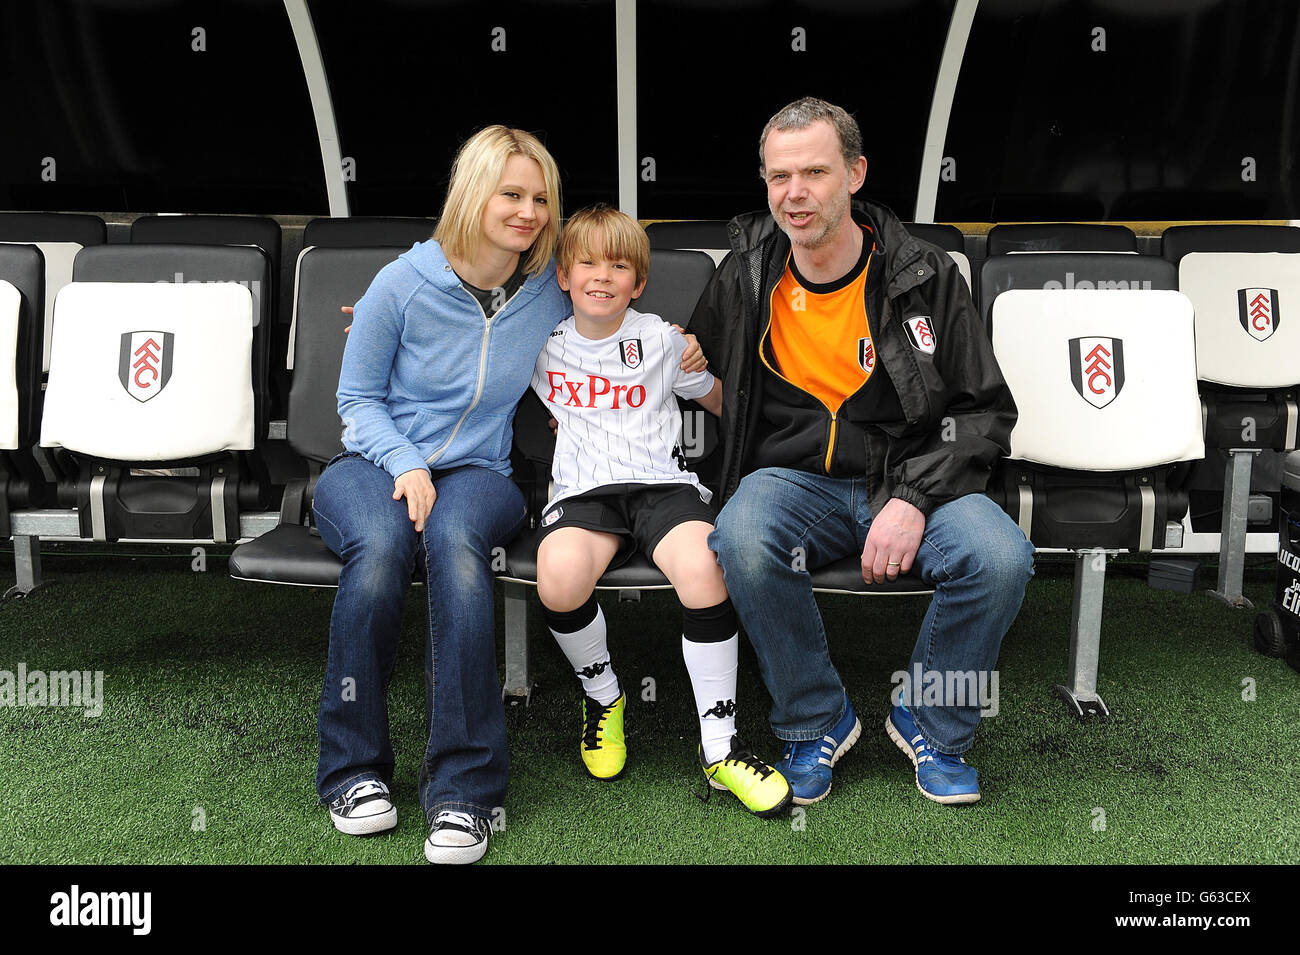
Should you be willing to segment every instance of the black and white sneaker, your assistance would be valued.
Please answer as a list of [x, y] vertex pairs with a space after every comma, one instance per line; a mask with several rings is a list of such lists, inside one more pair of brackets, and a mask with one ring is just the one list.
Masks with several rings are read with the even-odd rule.
[[470, 864], [478, 861], [487, 852], [490, 824], [487, 819], [462, 812], [445, 810], [436, 816], [424, 845], [425, 858], [432, 864]]
[[361, 836], [375, 834], [393, 829], [397, 823], [397, 811], [391, 801], [388, 787], [381, 780], [367, 779], [354, 784], [329, 805], [330, 816], [335, 827], [345, 834]]

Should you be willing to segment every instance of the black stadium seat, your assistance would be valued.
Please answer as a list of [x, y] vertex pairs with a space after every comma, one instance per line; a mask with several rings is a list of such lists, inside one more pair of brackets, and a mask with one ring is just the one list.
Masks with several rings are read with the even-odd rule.
[[43, 256], [35, 245], [0, 244], [0, 540], [12, 534], [9, 516], [11, 510], [44, 505], [48, 487], [34, 456], [34, 449], [38, 442], [42, 399], [41, 368], [44, 304]]
[[1250, 606], [1242, 593], [1250, 486], [1254, 457], [1262, 452], [1286, 452], [1296, 449], [1300, 384], [1300, 333], [1287, 304], [1300, 301], [1300, 229], [1282, 226], [1223, 226], [1174, 227], [1166, 231], [1162, 244], [1164, 256], [1178, 267], [1179, 288], [1191, 299], [1196, 311], [1197, 359], [1206, 424], [1206, 446], [1225, 456], [1218, 579], [1214, 594], [1232, 606]]
[[991, 255], [981, 266], [979, 284], [979, 309], [987, 328], [992, 307], [997, 296], [1012, 289], [1147, 290], [1172, 290], [1177, 288], [1176, 270], [1169, 263], [1153, 256], [1117, 253], [1044, 253], [1030, 255], [1020, 254]]
[[41, 361], [42, 374], [48, 371], [53, 307], [59, 290], [72, 279], [72, 268], [75, 255], [81, 248], [107, 244], [107, 230], [104, 220], [94, 215], [56, 213], [0, 213], [0, 243], [17, 243], [37, 245], [44, 257], [44, 292], [43, 347]]
[[727, 220], [695, 220], [693, 221], [670, 221], [654, 222], [645, 227], [652, 249], [657, 250], [684, 249], [730, 249], [730, 243], [727, 230]]
[[307, 223], [303, 235], [303, 248], [318, 247], [343, 248], [383, 247], [407, 249], [430, 238], [436, 223], [436, 219], [397, 217], [352, 216], [316, 218]]
[[945, 251], [965, 254], [965, 243], [963, 233], [956, 227], [949, 224], [905, 222], [904, 227], [909, 233], [918, 238], [937, 246]]
[[1136, 235], [1126, 226], [1076, 223], [1030, 223], [1000, 225], [994, 226], [988, 233], [987, 252], [989, 256], [1020, 252], [1136, 252]]
[[363, 249], [314, 248], [306, 250], [299, 259], [294, 332], [294, 369], [288, 403], [287, 434], [290, 447], [308, 462], [308, 476], [288, 482], [281, 505], [279, 525], [273, 530], [237, 548], [230, 558], [230, 574], [237, 579], [312, 586], [336, 586], [341, 563], [310, 527], [311, 500], [316, 479], [324, 465], [343, 449], [336, 397], [348, 320], [338, 309], [361, 298], [378, 272], [406, 249], [375, 247]]
[[1196, 377], [1192, 304], [1177, 291], [1044, 289], [1005, 291], [992, 305], [992, 337], [995, 353], [1019, 409], [1009, 455], [996, 469], [990, 492], [1038, 548], [1063, 548], [1076, 552], [1068, 682], [1056, 689], [1078, 715], [1108, 712], [1096, 690], [1105, 568], [1108, 554], [1120, 550], [1142, 552], [1172, 546], [1186, 503], [1170, 485], [1182, 463], [1204, 455]]
[[146, 244], [255, 246], [263, 250], [270, 259], [269, 281], [261, 297], [270, 307], [270, 323], [267, 329], [267, 350], [271, 358], [269, 383], [271, 403], [268, 412], [277, 417], [282, 414], [284, 397], [287, 393], [287, 380], [280, 357], [286, 353], [288, 317], [281, 305], [280, 283], [282, 264], [282, 234], [280, 225], [269, 217], [225, 215], [187, 215], [148, 215], [139, 217], [132, 223], [130, 237], [132, 244]]
[[0, 214], [0, 242], [14, 242], [38, 244], [46, 242], [67, 242], [85, 246], [107, 244], [107, 229], [103, 219], [95, 215], [60, 213], [28, 213], [6, 212]]
[[1300, 253], [1300, 227], [1275, 225], [1197, 225], [1168, 227], [1161, 236], [1161, 256], [1177, 266], [1185, 254], [1192, 252], [1219, 252], [1224, 253], [1269, 252]]
[[240, 510], [266, 506], [269, 485], [255, 448], [266, 432], [266, 334], [271, 305], [260, 291], [269, 287], [267, 254], [255, 247], [108, 245], [84, 249], [75, 260], [74, 281], [62, 291], [57, 306], [50, 381], [42, 422], [41, 442], [74, 477], [59, 484], [59, 503], [75, 507], [82, 539], [237, 540], [240, 535]]

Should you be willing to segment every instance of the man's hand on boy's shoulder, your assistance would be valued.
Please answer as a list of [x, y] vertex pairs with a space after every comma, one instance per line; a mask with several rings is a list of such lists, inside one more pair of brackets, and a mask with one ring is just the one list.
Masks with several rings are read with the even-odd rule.
[[688, 347], [683, 352], [679, 367], [683, 371], [689, 373], [703, 372], [708, 366], [708, 361], [705, 357], [697, 338], [692, 334], [686, 333], [682, 327], [672, 323], [670, 327], [685, 338]]

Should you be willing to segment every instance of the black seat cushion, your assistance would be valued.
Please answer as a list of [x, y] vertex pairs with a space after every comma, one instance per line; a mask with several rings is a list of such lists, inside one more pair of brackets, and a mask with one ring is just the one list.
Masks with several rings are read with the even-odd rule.
[[230, 557], [229, 570], [232, 577], [243, 580], [310, 586], [337, 587], [342, 562], [311, 529], [303, 525], [281, 524], [271, 531], [237, 547]]
[[[239, 546], [231, 556], [229, 566], [231, 576], [242, 580], [310, 586], [337, 587], [342, 562], [307, 526], [282, 524], [266, 534]], [[932, 589], [914, 575], [900, 577], [896, 582], [868, 586], [862, 581], [859, 558], [850, 556], [813, 572], [814, 589], [869, 594], [929, 593]], [[637, 553], [625, 565], [602, 576], [598, 585], [603, 588], [644, 589], [669, 586], [667, 579], [643, 554]], [[537, 577], [537, 531], [527, 529], [505, 548], [505, 567], [498, 575], [535, 584]]]

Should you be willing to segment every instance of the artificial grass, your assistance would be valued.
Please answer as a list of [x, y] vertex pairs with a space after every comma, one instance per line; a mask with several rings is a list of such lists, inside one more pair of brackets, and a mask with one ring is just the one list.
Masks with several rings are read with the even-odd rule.
[[[1065, 678], [1071, 584], [1067, 566], [1043, 559], [1000, 657], [999, 714], [984, 721], [968, 760], [980, 769], [984, 800], [972, 807], [939, 807], [917, 793], [910, 764], [882, 732], [891, 672], [904, 668], [927, 598], [820, 597], [834, 658], [863, 722], [863, 738], [836, 768], [830, 798], [787, 818], [759, 821], [726, 792], [710, 796], [697, 766], [693, 701], [681, 657], [677, 606], [672, 594], [646, 592], [638, 604], [603, 597], [616, 669], [629, 693], [629, 767], [622, 780], [601, 784], [582, 774], [577, 754], [577, 686], [529, 597], [535, 698], [507, 711], [512, 763], [510, 793], [486, 862], [731, 863], [1295, 863], [1300, 861], [1300, 803], [1295, 798], [1300, 740], [1300, 674], [1251, 648], [1252, 612], [1230, 610], [1207, 598], [1154, 591], [1120, 567], [1107, 581], [1099, 689], [1114, 714], [1108, 721], [1077, 722], [1050, 691]], [[104, 712], [89, 719], [78, 709], [0, 707], [0, 760], [8, 796], [0, 805], [0, 863], [420, 863], [425, 829], [414, 786], [425, 738], [422, 660], [423, 600], [410, 600], [390, 698], [399, 826], [389, 835], [361, 840], [336, 833], [314, 795], [317, 710], [333, 591], [243, 584], [227, 578], [224, 558], [209, 550], [207, 573], [191, 573], [189, 550], [147, 560], [79, 555], [46, 554], [45, 569], [57, 586], [0, 606], [0, 669], [104, 670]], [[739, 728], [763, 757], [780, 757], [765, 721], [768, 702], [752, 653], [742, 642]], [[1248, 574], [1246, 592], [1260, 607], [1272, 601], [1272, 570], [1265, 566]], [[1242, 700], [1243, 678], [1254, 679], [1255, 700]], [[654, 701], [642, 699], [646, 678], [654, 680]]]

